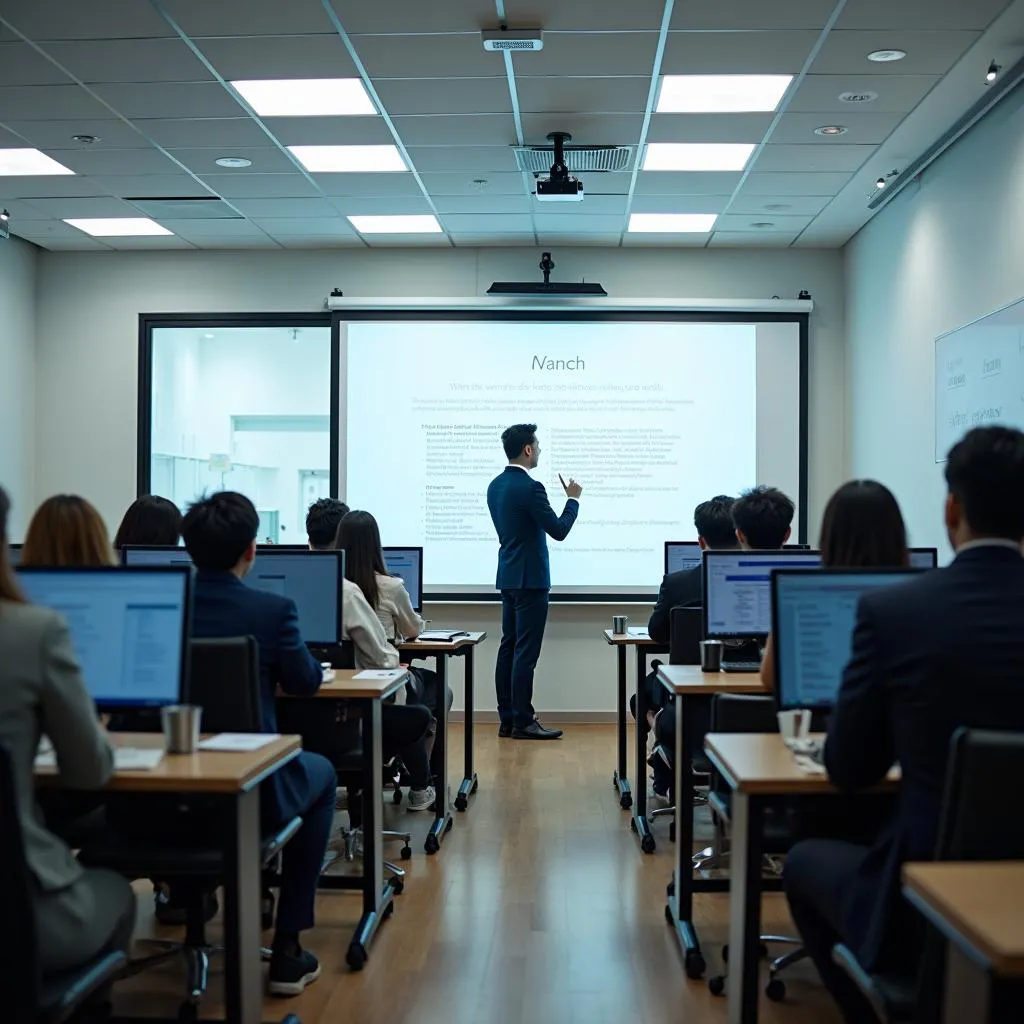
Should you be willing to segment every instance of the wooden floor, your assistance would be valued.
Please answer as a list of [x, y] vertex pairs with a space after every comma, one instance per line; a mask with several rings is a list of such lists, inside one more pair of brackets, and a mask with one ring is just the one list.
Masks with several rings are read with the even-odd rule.
[[[476, 752], [480, 789], [435, 858], [421, 852], [428, 816], [395, 812], [416, 834], [405, 892], [375, 941], [366, 970], [354, 975], [344, 966], [345, 951], [360, 908], [358, 895], [331, 892], [320, 896], [317, 927], [304, 938], [323, 963], [322, 977], [298, 1000], [267, 1000], [264, 1020], [278, 1022], [290, 1011], [299, 1014], [303, 1024], [354, 1021], [363, 1024], [660, 1024], [668, 1021], [725, 1022], [726, 1001], [709, 995], [705, 982], [686, 981], [673, 937], [664, 920], [664, 895], [673, 856], [664, 818], [656, 822], [657, 853], [642, 856], [611, 784], [615, 730], [608, 726], [571, 726], [561, 742], [498, 741], [493, 725], [478, 728]], [[787, 1001], [779, 1005], [762, 998], [760, 1019], [767, 1024], [831, 1024], [839, 1019], [806, 961], [786, 972]], [[173, 1013], [183, 982], [177, 966], [133, 978], [118, 995], [117, 1009], [125, 1013]], [[721, 970], [719, 952], [727, 934], [728, 895], [698, 895], [696, 919], [711, 971]], [[764, 923], [768, 929], [792, 932], [782, 895], [765, 896]], [[175, 933], [154, 928], [148, 897], [140, 885], [139, 935]], [[452, 766], [461, 778], [462, 731], [452, 726]], [[206, 1011], [218, 1011], [221, 967], [217, 964]]]

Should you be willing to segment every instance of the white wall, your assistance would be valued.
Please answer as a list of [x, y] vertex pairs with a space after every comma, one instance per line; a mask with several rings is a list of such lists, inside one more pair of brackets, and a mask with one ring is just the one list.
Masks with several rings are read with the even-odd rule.
[[33, 440], [35, 398], [34, 347], [36, 303], [36, 248], [18, 239], [0, 240], [0, 483], [10, 494], [13, 506], [9, 530], [11, 541], [20, 540], [32, 512], [34, 495]]
[[919, 185], [899, 195], [859, 233], [846, 250], [846, 277], [849, 414], [852, 474], [878, 478], [892, 488], [901, 502], [914, 543], [945, 546], [941, 517], [944, 488], [941, 465], [934, 462], [934, 338], [1024, 295], [1024, 99], [1018, 90], [926, 171]]
[[[141, 312], [317, 311], [333, 286], [341, 287], [347, 296], [470, 296], [483, 294], [493, 280], [533, 280], [539, 253], [519, 248], [507, 250], [392, 250], [267, 253], [42, 253], [39, 260], [38, 403], [47, 413], [38, 417], [36, 495], [40, 498], [58, 489], [79, 491], [95, 502], [109, 523], [116, 523], [135, 493], [137, 316]], [[833, 251], [593, 249], [556, 251], [556, 279], [600, 281], [612, 297], [794, 298], [806, 288], [816, 301], [811, 323], [810, 396], [810, 520], [815, 523], [830, 492], [844, 477], [844, 319], [841, 253]], [[597, 638], [612, 608], [554, 609], [538, 677], [536, 706], [541, 710], [611, 710], [614, 706], [614, 656]], [[495, 607], [428, 611], [435, 622], [487, 629], [491, 638], [478, 658], [478, 707], [493, 708], [492, 667], [500, 628]], [[634, 621], [646, 620], [647, 609], [630, 609]]]

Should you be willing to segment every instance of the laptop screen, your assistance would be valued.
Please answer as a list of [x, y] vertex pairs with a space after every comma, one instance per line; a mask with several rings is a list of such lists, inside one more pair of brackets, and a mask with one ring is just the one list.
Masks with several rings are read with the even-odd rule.
[[383, 553], [386, 567], [389, 574], [401, 578], [410, 597], [413, 609], [418, 613], [422, 612], [423, 594], [423, 547], [383, 547]]
[[665, 553], [665, 575], [700, 566], [702, 558], [702, 553], [699, 543], [695, 541], [666, 541], [664, 545]]

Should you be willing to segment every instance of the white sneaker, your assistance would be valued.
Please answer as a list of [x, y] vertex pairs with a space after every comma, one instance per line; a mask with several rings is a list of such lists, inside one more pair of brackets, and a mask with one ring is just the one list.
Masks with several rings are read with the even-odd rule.
[[436, 800], [436, 793], [433, 786], [429, 786], [424, 789], [410, 789], [408, 796], [408, 811], [419, 811], [426, 810], [432, 807]]

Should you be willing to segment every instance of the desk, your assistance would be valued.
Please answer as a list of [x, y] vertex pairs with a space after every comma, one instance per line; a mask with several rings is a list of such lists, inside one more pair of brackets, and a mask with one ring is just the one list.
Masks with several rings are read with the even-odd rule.
[[1024, 973], [1024, 861], [1008, 861], [989, 863], [910, 863], [903, 866], [903, 894], [948, 941], [944, 1004], [945, 1024], [964, 1021], [1013, 1022], [1020, 1021]]
[[[363, 912], [349, 945], [345, 961], [354, 970], [361, 970], [367, 960], [369, 947], [379, 926], [393, 911], [393, 897], [400, 888], [399, 879], [384, 880], [383, 817], [381, 770], [384, 761], [381, 730], [381, 702], [408, 682], [408, 671], [402, 670], [388, 680], [356, 679], [359, 670], [335, 669], [333, 681], [322, 684], [313, 697], [317, 699], [348, 701], [359, 710], [362, 721], [360, 780], [363, 810], [363, 852], [361, 877], [355, 880], [344, 876], [322, 875], [318, 887], [325, 889], [351, 889], [356, 883], [363, 896]], [[288, 696], [279, 692], [279, 698]]]
[[673, 928], [683, 953], [685, 970], [690, 978], [702, 978], [706, 966], [693, 918], [693, 893], [698, 892], [723, 892], [728, 890], [728, 879], [694, 878], [692, 864], [694, 839], [693, 804], [695, 791], [692, 761], [695, 754], [685, 724], [687, 698], [721, 693], [762, 695], [767, 692], [759, 675], [743, 673], [703, 673], [698, 665], [662, 665], [658, 671], [658, 681], [673, 696], [676, 721], [675, 747], [673, 752], [675, 813], [675, 864], [666, 907], [666, 919]]
[[[233, 822], [225, 852], [224, 905], [226, 1020], [232, 1024], [257, 1024], [262, 1020], [263, 994], [260, 906], [261, 902], [260, 823], [259, 783], [297, 756], [301, 749], [299, 736], [284, 736], [253, 752], [199, 752], [189, 755], [167, 755], [158, 767], [150, 771], [116, 771], [106, 788], [110, 792], [143, 793], [198, 793], [223, 799], [225, 813]], [[113, 744], [128, 747], [164, 747], [163, 735], [122, 733], [110, 735]], [[37, 769], [36, 780], [43, 785], [58, 783], [56, 769]]]
[[[644, 732], [646, 725], [647, 704], [644, 680], [647, 674], [647, 658], [649, 654], [668, 653], [668, 646], [656, 644], [650, 637], [614, 633], [608, 628], [601, 631], [607, 643], [617, 649], [617, 767], [613, 774], [613, 783], [618, 789], [620, 806], [624, 809], [633, 808], [631, 826], [637, 835], [644, 853], [654, 853], [656, 842], [647, 820], [647, 771]], [[636, 655], [635, 781], [638, 788], [634, 797], [627, 776], [627, 704], [626, 647], [634, 647]]]
[[473, 766], [474, 650], [488, 635], [484, 632], [472, 632], [451, 642], [414, 640], [402, 643], [399, 647], [400, 652], [411, 659], [415, 657], [434, 657], [440, 692], [437, 735], [434, 740], [443, 744], [443, 755], [437, 759], [443, 776], [438, 779], [439, 813], [430, 832], [434, 839], [427, 848], [427, 853], [435, 853], [446, 833], [452, 827], [447, 808], [447, 722], [448, 718], [447, 697], [447, 660], [452, 657], [461, 657], [465, 659], [464, 687], [465, 691], [464, 776], [454, 802], [457, 811], [466, 811], [469, 798], [478, 789], [478, 781]]
[[[728, 1020], [731, 1024], [752, 1024], [757, 1020], [759, 951], [762, 882], [761, 875], [763, 826], [765, 805], [780, 797], [833, 797], [837, 792], [824, 775], [814, 775], [802, 772], [779, 734], [711, 734], [706, 737], [705, 748], [710, 759], [732, 790], [731, 819], [732, 823], [729, 946]], [[898, 782], [898, 772], [893, 770], [886, 781], [876, 789], [878, 793], [892, 792]]]

